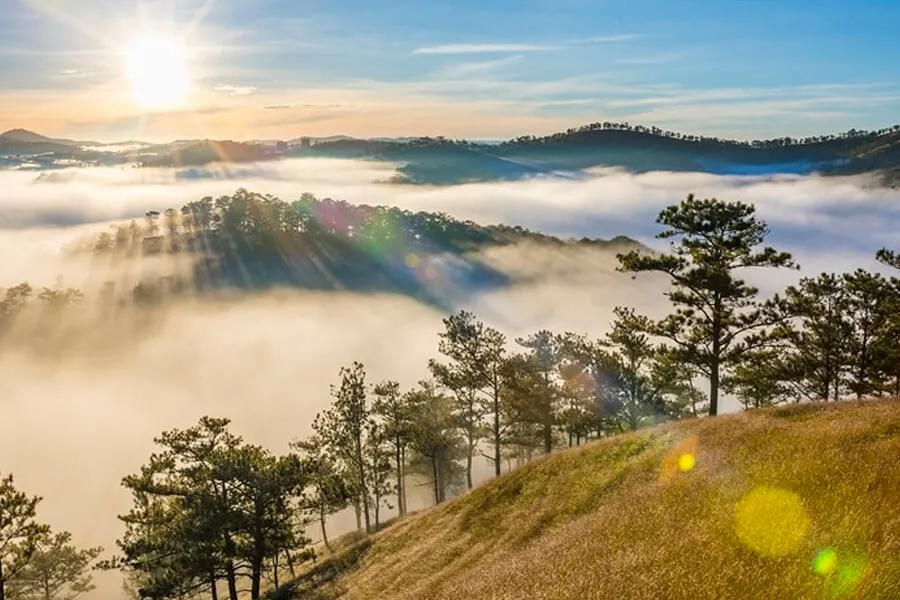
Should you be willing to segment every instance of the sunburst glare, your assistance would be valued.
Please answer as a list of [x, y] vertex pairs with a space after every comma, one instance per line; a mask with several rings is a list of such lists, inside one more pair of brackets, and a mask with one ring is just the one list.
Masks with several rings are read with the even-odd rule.
[[174, 37], [158, 35], [146, 35], [133, 40], [124, 51], [125, 72], [130, 82], [132, 97], [144, 110], [169, 110], [182, 107], [187, 103], [191, 90], [191, 81], [188, 69], [188, 52], [184, 45]]

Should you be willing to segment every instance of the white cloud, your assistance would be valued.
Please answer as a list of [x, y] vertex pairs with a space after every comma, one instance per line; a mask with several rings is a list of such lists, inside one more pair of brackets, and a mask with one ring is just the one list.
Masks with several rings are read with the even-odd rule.
[[599, 36], [578, 40], [581, 43], [611, 43], [629, 41], [641, 37], [635, 34], [617, 34], [613, 35]]
[[413, 54], [459, 54], [482, 53], [525, 52], [543, 51], [555, 49], [553, 46], [522, 44], [452, 44], [427, 47], [422, 47], [414, 50]]
[[652, 55], [627, 57], [620, 58], [615, 60], [616, 64], [629, 65], [653, 65], [670, 63], [678, 61], [684, 58], [683, 53], [672, 52], [664, 53]]
[[236, 96], [246, 96], [256, 93], [258, 88], [250, 86], [237, 86], [225, 84], [220, 84], [215, 86], [214, 91], [221, 92]]
[[496, 73], [497, 71], [522, 61], [523, 55], [512, 55], [501, 59], [477, 62], [468, 62], [451, 65], [440, 71], [437, 75], [442, 79], [454, 79], [465, 78], [477, 75], [482, 75], [489, 72]]

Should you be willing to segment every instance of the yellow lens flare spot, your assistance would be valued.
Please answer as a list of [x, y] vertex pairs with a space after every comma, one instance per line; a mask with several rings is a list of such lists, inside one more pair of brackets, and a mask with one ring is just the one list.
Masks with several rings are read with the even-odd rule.
[[695, 465], [695, 457], [691, 454], [682, 454], [678, 459], [678, 465], [679, 469], [683, 472], [689, 471], [693, 469]]
[[682, 440], [669, 450], [663, 459], [661, 467], [660, 477], [660, 481], [665, 483], [671, 480], [679, 473], [691, 471], [696, 466], [697, 456], [697, 449], [699, 444], [698, 435], [694, 434]]
[[837, 552], [829, 547], [818, 552], [813, 562], [813, 571], [820, 576], [826, 577], [832, 574], [835, 570], [838, 563]]
[[772, 558], [784, 557], [797, 551], [809, 531], [809, 519], [801, 499], [796, 493], [770, 486], [762, 486], [753, 490], [738, 503], [735, 514], [735, 522], [736, 534], [743, 544], [761, 556]]
[[419, 256], [413, 253], [411, 253], [406, 256], [405, 260], [405, 264], [406, 264], [408, 268], [413, 269], [417, 268], [421, 262]]

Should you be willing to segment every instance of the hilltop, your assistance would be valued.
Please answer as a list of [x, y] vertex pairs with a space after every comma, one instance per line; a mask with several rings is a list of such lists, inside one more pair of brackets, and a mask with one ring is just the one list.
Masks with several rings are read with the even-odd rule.
[[900, 467], [894, 458], [900, 451], [900, 401], [893, 400], [824, 404], [800, 404], [708, 419], [688, 420], [610, 438], [541, 458], [443, 505], [408, 518], [331, 559], [273, 594], [272, 598], [419, 599], [566, 599], [599, 598], [719, 600], [837, 598], [896, 599], [900, 594]]
[[622, 235], [609, 239], [562, 239], [518, 226], [481, 224], [440, 213], [402, 210], [396, 207], [359, 205], [307, 194], [290, 203], [271, 196], [238, 189], [233, 195], [196, 200], [177, 209], [161, 207], [148, 211], [143, 220], [117, 224], [105, 231], [78, 238], [67, 247], [72, 255], [90, 256], [99, 272], [108, 272], [111, 259], [141, 261], [161, 254], [186, 258], [187, 272], [143, 278], [134, 291], [136, 296], [154, 302], [165, 290], [215, 293], [227, 289], [260, 290], [284, 287], [313, 290], [346, 290], [397, 293], [442, 306], [458, 295], [513, 285], [514, 277], [484, 260], [483, 250], [529, 242], [545, 248], [584, 248], [612, 252], [642, 247], [638, 242]]

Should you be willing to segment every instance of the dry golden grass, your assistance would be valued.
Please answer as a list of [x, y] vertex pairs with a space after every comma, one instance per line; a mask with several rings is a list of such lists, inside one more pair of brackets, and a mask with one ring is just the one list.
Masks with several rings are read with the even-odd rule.
[[[900, 401], [881, 401], [832, 405], [804, 405], [672, 424], [550, 455], [436, 509], [411, 517], [378, 534], [356, 570], [342, 577], [326, 596], [350, 599], [573, 599], [690, 600], [844, 598], [900, 600]], [[680, 470], [677, 458], [690, 452], [696, 460], [692, 470]]]

